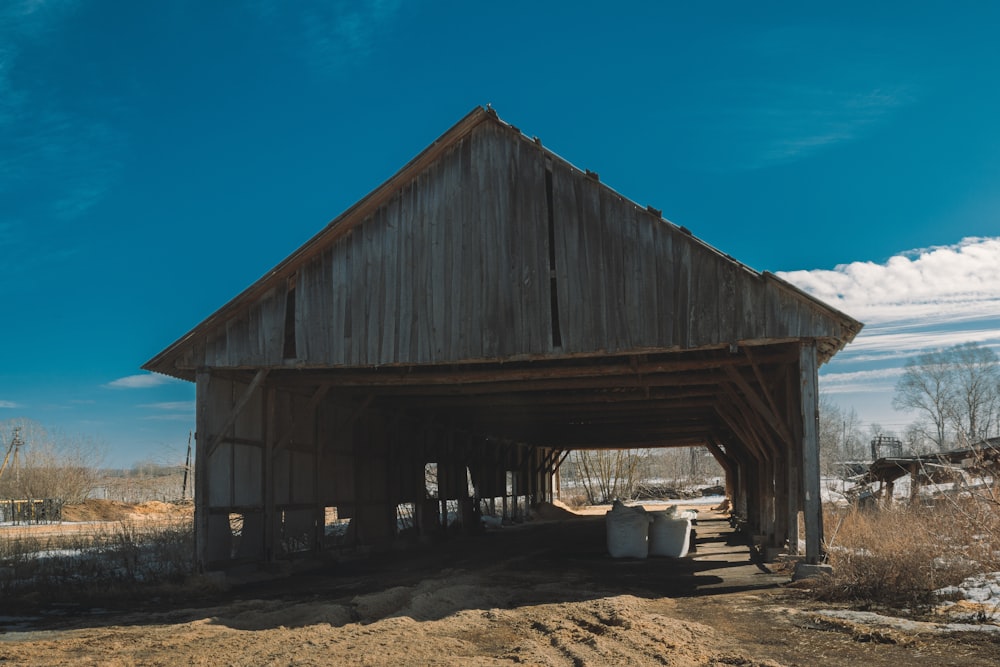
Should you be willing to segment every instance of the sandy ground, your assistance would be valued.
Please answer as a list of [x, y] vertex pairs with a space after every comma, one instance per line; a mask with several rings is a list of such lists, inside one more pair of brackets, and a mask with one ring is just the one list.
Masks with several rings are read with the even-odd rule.
[[107, 500], [88, 500], [79, 504], [67, 505], [63, 508], [62, 521], [53, 523], [25, 524], [0, 524], [0, 537], [11, 539], [34, 537], [66, 536], [76, 534], [90, 534], [102, 530], [112, 530], [120, 524], [126, 523], [139, 529], [175, 524], [193, 519], [194, 503], [167, 503], [154, 501], [138, 504]]
[[473, 537], [455, 537], [436, 544], [349, 559], [315, 569], [261, 581], [247, 578], [225, 592], [204, 591], [180, 604], [150, 599], [129, 609], [103, 610], [62, 609], [27, 622], [8, 619], [0, 637], [0, 663], [19, 665], [673, 665], [995, 665], [1000, 663], [1000, 643], [987, 635], [886, 631], [822, 615], [820, 606], [786, 585], [788, 575], [766, 573], [748, 561], [748, 550], [733, 537], [723, 516], [700, 508], [697, 552], [684, 559], [613, 560], [606, 555], [603, 517], [552, 511], [543, 519]]

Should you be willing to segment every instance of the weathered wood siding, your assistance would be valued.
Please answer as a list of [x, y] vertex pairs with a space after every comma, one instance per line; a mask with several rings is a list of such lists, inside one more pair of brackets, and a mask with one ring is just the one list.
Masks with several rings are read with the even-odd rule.
[[542, 355], [551, 352], [544, 154], [530, 143], [510, 141], [510, 133], [495, 125], [484, 125], [392, 198], [350, 234], [337, 240], [330, 249], [300, 270], [296, 290], [296, 345], [299, 358], [312, 365], [369, 365], [403, 363], [429, 363], [459, 359], [497, 358], [514, 355]]
[[[203, 365], [218, 367], [280, 366], [289, 348], [284, 336], [294, 336], [294, 357], [300, 365], [321, 367], [419, 364], [704, 347], [757, 340], [842, 337], [845, 333], [837, 319], [768, 276], [757, 274], [606, 187], [506, 126], [484, 122], [345, 234], [339, 236], [299, 268], [293, 285], [277, 284], [252, 306], [207, 337]], [[294, 329], [286, 327], [287, 299], [294, 301]]]

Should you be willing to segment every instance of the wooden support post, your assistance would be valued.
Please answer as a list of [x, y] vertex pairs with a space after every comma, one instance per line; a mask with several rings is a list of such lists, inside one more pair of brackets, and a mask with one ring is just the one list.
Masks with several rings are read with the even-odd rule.
[[203, 572], [208, 564], [208, 459], [209, 417], [209, 393], [211, 382], [211, 374], [205, 369], [199, 369], [196, 374], [196, 410], [194, 499], [195, 507], [194, 530], [195, 564], [197, 571]]
[[774, 487], [774, 501], [773, 505], [774, 527], [774, 535], [772, 546], [779, 548], [783, 547], [788, 538], [789, 526], [789, 517], [786, 510], [788, 505], [788, 470], [789, 466], [787, 453], [790, 448], [782, 443], [781, 452], [775, 460], [775, 465], [773, 481]]
[[323, 474], [325, 470], [323, 456], [325, 449], [325, 442], [327, 435], [326, 424], [320, 417], [321, 412], [318, 407], [321, 399], [311, 406], [311, 414], [314, 426], [313, 430], [315, 443], [314, 452], [315, 456], [314, 463], [314, 490], [315, 514], [314, 529], [312, 539], [312, 548], [315, 555], [322, 554], [324, 544], [326, 519], [323, 484], [325, 480]]
[[804, 512], [806, 539], [806, 561], [811, 564], [818, 564], [822, 561], [823, 526], [822, 507], [820, 493], [820, 478], [818, 424], [818, 371], [817, 352], [815, 343], [801, 345], [799, 358], [800, 398], [802, 421], [803, 490], [804, 494]]
[[[787, 477], [788, 494], [787, 501], [789, 554], [799, 555], [800, 551], [800, 516], [803, 495], [801, 483], [802, 475], [802, 449], [793, 438], [793, 443], [788, 446], [787, 453], [788, 460]], [[797, 372], [794, 366], [786, 365], [784, 372], [784, 385], [785, 389], [784, 414], [789, 421], [792, 433], [800, 433], [800, 411], [798, 407], [798, 393], [796, 385]]]
[[264, 392], [264, 403], [263, 407], [264, 421], [263, 427], [264, 437], [264, 448], [262, 464], [263, 492], [263, 522], [264, 556], [265, 562], [273, 562], [277, 553], [279, 529], [276, 511], [275, 492], [274, 455], [277, 428], [275, 388], [266, 388]]

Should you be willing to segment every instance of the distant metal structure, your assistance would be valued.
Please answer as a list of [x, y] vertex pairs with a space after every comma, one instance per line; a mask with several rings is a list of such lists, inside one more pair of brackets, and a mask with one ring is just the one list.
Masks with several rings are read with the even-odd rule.
[[0, 464], [0, 478], [6, 470], [9, 463], [15, 475], [15, 480], [19, 480], [19, 450], [25, 444], [21, 436], [21, 427], [14, 427], [11, 441], [6, 451], [2, 464]]
[[898, 458], [902, 456], [902, 441], [895, 437], [879, 434], [870, 441], [872, 460], [876, 461], [883, 458]]

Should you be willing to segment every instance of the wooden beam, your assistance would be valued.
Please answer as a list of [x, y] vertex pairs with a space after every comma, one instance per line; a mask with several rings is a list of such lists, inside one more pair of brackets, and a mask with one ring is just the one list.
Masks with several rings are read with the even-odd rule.
[[[291, 439], [297, 425], [292, 418], [285, 432], [272, 447], [271, 452], [271, 456], [277, 456], [280, 450], [287, 446]], [[315, 410], [326, 395], [330, 388], [330, 383], [322, 383], [316, 390], [306, 406], [306, 411], [311, 412]], [[319, 443], [316, 443], [316, 447], [319, 447]]]
[[[606, 363], [607, 356], [585, 357], [556, 361], [544, 359], [531, 362], [518, 361], [503, 363], [474, 363], [458, 365], [380, 367], [372, 370], [340, 369], [326, 367], [308, 368], [297, 367], [295, 372], [274, 368], [273, 379], [277, 384], [316, 384], [321, 380], [345, 387], [410, 386], [450, 386], [468, 384], [604, 377], [631, 377], [638, 380], [650, 376], [720, 370], [734, 363], [733, 356], [716, 352], [711, 356], [688, 353], [665, 353], [650, 361], [643, 361], [638, 357], [629, 357], [618, 363]], [[790, 361], [787, 352], [783, 349], [775, 352], [755, 356], [758, 361]]]
[[264, 381], [268, 374], [268, 369], [263, 368], [257, 371], [257, 372], [244, 392], [237, 401], [223, 425], [215, 435], [207, 449], [207, 456], [211, 456], [220, 443], [224, 438], [229, 429], [234, 425], [240, 414], [258, 388]]
[[778, 417], [775, 411], [763, 400], [746, 380], [741, 373], [731, 366], [726, 366], [724, 370], [731, 380], [741, 391], [744, 397], [750, 405], [784, 441], [789, 446], [793, 446], [794, 442], [786, 425]]
[[[443, 396], [454, 397], [499, 394], [508, 394], [546, 392], [565, 390], [628, 389], [645, 389], [647, 385], [651, 387], [669, 387], [714, 386], [725, 378], [715, 371], [702, 373], [667, 374], [639, 377], [632, 375], [515, 380], [500, 379], [470, 383], [457, 382], [453, 383], [398, 384], [373, 382], [369, 384], [361, 382], [351, 385], [340, 385], [347, 387], [353, 386], [370, 390], [377, 387], [380, 395], [391, 396]], [[334, 377], [334, 382], [341, 383]]]

